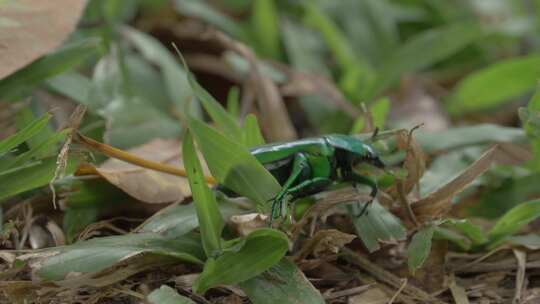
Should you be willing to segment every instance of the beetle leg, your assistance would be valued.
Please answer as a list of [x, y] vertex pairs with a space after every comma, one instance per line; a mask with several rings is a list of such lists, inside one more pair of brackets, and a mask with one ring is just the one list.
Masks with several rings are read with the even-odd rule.
[[315, 178], [307, 180], [289, 189], [288, 194], [289, 194], [296, 198], [304, 196], [324, 190], [326, 187], [332, 183], [332, 180], [327, 178], [321, 177], [315, 177]]
[[368, 202], [366, 202], [358, 215], [358, 218], [366, 213], [369, 206], [373, 201], [376, 197], [378, 192], [378, 187], [376, 182], [366, 177], [357, 174], [353, 172], [346, 172], [348, 173], [343, 176], [343, 180], [352, 182], [355, 187], [357, 183], [358, 184], [363, 184], [368, 186], [372, 189], [370, 194], [371, 198]]
[[283, 208], [285, 196], [289, 193], [289, 190], [299, 178], [303, 175], [309, 175], [310, 170], [310, 166], [307, 157], [302, 153], [297, 153], [294, 158], [291, 173], [288, 178], [283, 185], [281, 190], [276, 196], [272, 205], [271, 218], [274, 219], [280, 217], [283, 213]]

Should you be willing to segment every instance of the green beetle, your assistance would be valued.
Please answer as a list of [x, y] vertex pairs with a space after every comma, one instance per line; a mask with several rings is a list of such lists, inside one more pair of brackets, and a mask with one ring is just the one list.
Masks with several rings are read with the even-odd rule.
[[[272, 209], [272, 220], [283, 214], [283, 204], [288, 195], [292, 200], [319, 192], [335, 182], [350, 182], [354, 184], [364, 184], [371, 188], [371, 197], [375, 199], [378, 189], [376, 183], [368, 178], [354, 173], [353, 167], [362, 162], [368, 163], [384, 170], [385, 166], [372, 147], [364, 143], [360, 139], [345, 135], [334, 134], [290, 142], [269, 144], [252, 148], [250, 151], [277, 180], [283, 186], [281, 190], [273, 200]], [[369, 205], [368, 202], [359, 214], [360, 217]]]

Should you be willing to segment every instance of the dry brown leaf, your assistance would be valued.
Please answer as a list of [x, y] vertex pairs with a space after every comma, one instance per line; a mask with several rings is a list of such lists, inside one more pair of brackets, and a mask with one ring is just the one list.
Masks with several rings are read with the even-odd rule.
[[454, 274], [451, 274], [450, 279], [449, 288], [451, 292], [453, 298], [456, 304], [469, 304], [469, 300], [467, 296], [467, 294], [464, 288], [456, 283], [455, 277]]
[[499, 150], [498, 146], [494, 145], [488, 150], [477, 160], [451, 181], [425, 197], [413, 203], [412, 208], [421, 221], [424, 221], [439, 217], [443, 215], [449, 211], [451, 207], [451, 199], [460, 192], [468, 185], [483, 173], [488, 170], [491, 165], [494, 161]]
[[336, 254], [343, 247], [357, 237], [354, 235], [345, 233], [335, 229], [329, 229], [327, 230], [320, 230], [312, 237], [307, 241], [295, 256], [295, 260], [301, 260], [305, 259], [308, 255], [313, 254], [313, 256], [318, 257], [328, 253], [332, 254]]
[[263, 214], [257, 213], [249, 213], [251, 214], [235, 215], [231, 216], [230, 220], [233, 230], [237, 232], [238, 235], [242, 236], [246, 236], [252, 232], [260, 228], [267, 227], [268, 225], [268, 216]]
[[[143, 202], [152, 203], [160, 203], [180, 201], [191, 194], [187, 178], [179, 177], [163, 173], [133, 165], [120, 160], [113, 159], [109, 159], [100, 166], [96, 168], [97, 173], [112, 184], [118, 187], [131, 196]], [[165, 163], [176, 167], [183, 168], [180, 151], [180, 142], [173, 140], [155, 139], [141, 146], [128, 150], [127, 152], [145, 159], [152, 161]], [[205, 175], [209, 175], [209, 171], [203, 162], [203, 169]]]
[[425, 171], [425, 161], [426, 157], [422, 149], [415, 139], [413, 133], [417, 126], [408, 132], [401, 132], [397, 134], [397, 144], [399, 149], [406, 151], [406, 155], [403, 167], [407, 172], [407, 176], [403, 184], [405, 193], [410, 193], [416, 185], [418, 187], [419, 180], [423, 175]]
[[387, 304], [390, 298], [384, 291], [377, 287], [374, 287], [360, 294], [348, 298], [348, 304]]
[[86, 0], [63, 0], [49, 1], [19, 0], [17, 1], [3, 1], [0, 5], [0, 79], [4, 78], [38, 58], [56, 48], [63, 42], [74, 29], [86, 4]]

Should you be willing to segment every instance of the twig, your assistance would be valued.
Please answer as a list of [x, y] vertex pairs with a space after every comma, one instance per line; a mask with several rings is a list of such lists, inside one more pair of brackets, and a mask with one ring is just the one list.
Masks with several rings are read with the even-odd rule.
[[387, 304], [392, 304], [403, 290], [407, 285], [408, 284], [408, 280], [405, 278], [401, 280], [403, 281], [403, 282], [399, 289], [395, 292], [391, 299], [389, 300]]
[[371, 284], [363, 285], [348, 289], [335, 292], [329, 294], [324, 296], [325, 300], [329, 300], [347, 296], [355, 295], [363, 292], [367, 290], [374, 285], [373, 283]]
[[527, 254], [524, 250], [513, 249], [513, 252], [516, 258], [517, 262], [516, 281], [515, 294], [512, 303], [517, 304], [522, 303], [522, 297], [523, 291], [525, 284], [525, 278]]
[[[175, 167], [167, 164], [152, 161], [144, 159], [127, 152], [99, 142], [85, 136], [77, 132], [74, 138], [76, 141], [91, 149], [101, 153], [112, 158], [118, 159], [138, 166], [157, 171], [181, 177], [187, 177], [186, 171], [182, 168]], [[216, 182], [214, 178], [210, 176], [206, 176], [205, 179], [209, 184], [215, 184]]]
[[413, 224], [417, 227], [421, 226], [420, 225], [416, 218], [409, 201], [408, 200], [405, 191], [403, 181], [398, 179], [397, 181], [396, 179], [396, 188], [399, 200], [399, 201], [402, 206], [406, 211], [409, 218]]

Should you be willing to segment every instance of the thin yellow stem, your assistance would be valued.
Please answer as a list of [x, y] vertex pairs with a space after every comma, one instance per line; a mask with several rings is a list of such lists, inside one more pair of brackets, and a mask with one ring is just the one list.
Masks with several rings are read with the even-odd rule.
[[[182, 168], [175, 167], [167, 164], [152, 161], [144, 159], [117, 148], [111, 146], [94, 140], [83, 135], [77, 132], [76, 140], [80, 143], [89, 148], [105, 155], [109, 157], [121, 160], [132, 164], [138, 166], [157, 171], [181, 177], [187, 177], [186, 171]], [[211, 176], [205, 176], [206, 181], [211, 184], [216, 184], [215, 179]]]

